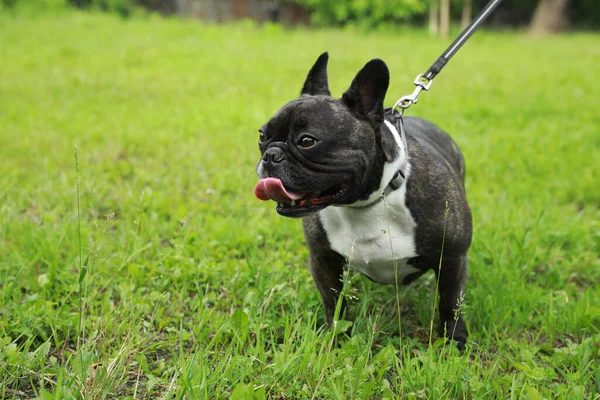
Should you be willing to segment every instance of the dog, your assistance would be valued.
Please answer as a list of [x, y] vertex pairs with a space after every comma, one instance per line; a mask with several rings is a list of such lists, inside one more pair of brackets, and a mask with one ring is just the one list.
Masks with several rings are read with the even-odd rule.
[[[310, 256], [310, 270], [322, 298], [327, 322], [331, 327], [342, 286], [344, 268], [348, 267], [381, 284], [406, 285], [430, 270], [434, 270], [438, 282], [439, 300], [440, 334], [456, 342], [460, 349], [464, 349], [468, 334], [461, 310], [467, 276], [467, 253], [472, 239], [472, 219], [464, 188], [465, 160], [459, 148], [449, 135], [435, 125], [420, 118], [404, 117], [384, 109], [384, 101], [389, 84], [389, 70], [384, 61], [377, 59], [370, 60], [357, 74], [342, 98], [333, 98], [329, 90], [327, 73], [328, 53], [323, 53], [310, 70], [298, 98], [287, 103], [259, 130], [259, 146], [261, 154], [256, 170], [259, 180], [255, 187], [255, 195], [262, 200], [272, 200], [277, 203], [276, 211], [284, 217], [303, 217], [303, 229]], [[342, 311], [347, 306], [342, 298]]]

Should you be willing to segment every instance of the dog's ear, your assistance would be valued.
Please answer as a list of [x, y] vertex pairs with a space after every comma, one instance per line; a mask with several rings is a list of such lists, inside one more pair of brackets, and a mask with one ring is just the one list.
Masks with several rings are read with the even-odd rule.
[[373, 59], [366, 64], [358, 73], [351, 84], [349, 89], [343, 94], [342, 100], [359, 118], [366, 119], [374, 123], [379, 124], [383, 123], [384, 117], [384, 112], [383, 105], [385, 97], [389, 84], [389, 71], [385, 62], [379, 59]]
[[327, 69], [328, 57], [328, 53], [326, 52], [321, 54], [309, 72], [301, 92], [301, 95], [324, 95], [331, 96], [328, 85]]

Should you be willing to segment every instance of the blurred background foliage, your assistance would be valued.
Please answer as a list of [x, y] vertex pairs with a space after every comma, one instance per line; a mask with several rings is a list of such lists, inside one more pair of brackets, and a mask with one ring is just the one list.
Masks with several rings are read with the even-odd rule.
[[359, 22], [368, 26], [375, 26], [381, 23], [401, 21], [408, 20], [425, 14], [427, 10], [428, 4], [428, 0], [351, 0], [343, 2], [334, 0], [299, 0], [298, 2], [306, 5], [312, 12], [312, 18], [313, 22], [322, 25], [342, 25], [354, 22]]
[[[282, 23], [287, 25], [306, 24], [322, 27], [332, 27], [355, 26], [369, 30], [382, 27], [398, 25], [424, 26], [429, 22], [431, 31], [432, 16], [436, 16], [441, 3], [443, 9], [445, 3], [449, 10], [449, 20], [454, 21], [465, 20], [478, 12], [487, 4], [488, 0], [349, 0], [345, 1], [331, 0], [0, 0], [0, 6], [5, 12], [36, 13], [54, 12], [70, 8], [116, 13], [126, 18], [136, 14], [158, 12], [164, 15], [176, 15], [220, 22], [238, 19], [252, 19], [262, 22], [269, 21]], [[600, 29], [600, 8], [597, 0], [504, 0], [488, 21], [488, 25], [497, 28], [523, 28], [531, 25], [536, 13], [542, 9], [547, 13], [553, 13], [559, 20], [551, 30], [578, 29]]]

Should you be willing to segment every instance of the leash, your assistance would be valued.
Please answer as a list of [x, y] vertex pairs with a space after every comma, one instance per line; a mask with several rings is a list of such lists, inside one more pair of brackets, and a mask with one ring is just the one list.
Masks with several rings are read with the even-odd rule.
[[[433, 80], [441, 71], [448, 62], [473, 34], [494, 10], [502, 0], [491, 0], [479, 14], [460, 34], [446, 50], [431, 66], [425, 73], [417, 76], [413, 82], [416, 87], [413, 93], [402, 97], [395, 103], [393, 107], [385, 109], [385, 113], [393, 116], [395, 121], [394, 125], [399, 135], [406, 154], [408, 154], [408, 147], [402, 119], [403, 112], [412, 105], [417, 103], [419, 94], [424, 90], [428, 91], [432, 84]], [[401, 187], [405, 180], [407, 159], [405, 160], [386, 187], [377, 202]]]
[[446, 50], [431, 66], [425, 73], [417, 76], [413, 82], [416, 87], [412, 94], [402, 97], [396, 102], [392, 108], [393, 111], [398, 111], [401, 117], [404, 111], [412, 105], [417, 103], [419, 94], [424, 90], [428, 91], [432, 84], [434, 78], [440, 73], [443, 68], [452, 57], [466, 42], [479, 27], [494, 10], [502, 0], [491, 0], [480, 13], [460, 34], [455, 40]]
[[[401, 97], [393, 106], [384, 110], [384, 114], [391, 114], [394, 119], [394, 127], [397, 131], [406, 155], [408, 154], [408, 146], [402, 118], [404, 110], [408, 109], [412, 105], [417, 103], [419, 94], [424, 90], [428, 91], [432, 84], [433, 80], [441, 71], [448, 62], [465, 43], [499, 4], [503, 0], [491, 0], [475, 19], [467, 26], [446, 50], [431, 66], [425, 73], [417, 76], [413, 82], [416, 87], [413, 93], [409, 95]], [[395, 191], [400, 188], [406, 179], [406, 168], [408, 159], [407, 155], [406, 159], [395, 173], [392, 178], [379, 197], [372, 202], [365, 205], [356, 206], [356, 205], [350, 207], [354, 208], [366, 208], [378, 203]]]

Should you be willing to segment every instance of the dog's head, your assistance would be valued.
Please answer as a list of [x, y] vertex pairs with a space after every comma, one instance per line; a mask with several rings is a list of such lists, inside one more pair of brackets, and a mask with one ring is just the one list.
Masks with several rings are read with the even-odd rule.
[[385, 129], [383, 104], [389, 83], [389, 72], [385, 63], [378, 59], [371, 60], [358, 73], [341, 99], [331, 97], [328, 85], [327, 70], [328, 53], [324, 53], [319, 57], [306, 78], [300, 97], [286, 104], [264, 125], [259, 130], [259, 143], [261, 158], [257, 166], [257, 173], [260, 179], [255, 188], [255, 195], [262, 200], [274, 200], [277, 204], [277, 212], [283, 216], [300, 217], [316, 212], [330, 205], [351, 204], [365, 199], [379, 187], [384, 163], [396, 157], [396, 147], [391, 136], [382, 134]]

